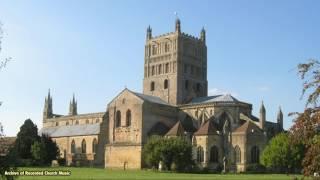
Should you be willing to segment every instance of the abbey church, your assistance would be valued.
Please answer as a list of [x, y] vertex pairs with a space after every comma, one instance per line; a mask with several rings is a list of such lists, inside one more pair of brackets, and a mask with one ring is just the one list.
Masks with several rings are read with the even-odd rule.
[[153, 36], [151, 27], [147, 28], [144, 58], [144, 64], [143, 93], [134, 92], [126, 88], [122, 91], [107, 104], [105, 112], [101, 112], [86, 114], [78, 114], [76, 100], [74, 96], [70, 102], [69, 115], [61, 115], [53, 113], [53, 99], [49, 91], [45, 101], [43, 116], [43, 127], [40, 133], [48, 134], [58, 144], [61, 157], [65, 158], [68, 165], [93, 166], [103, 166], [107, 168], [117, 168], [140, 169], [144, 167], [143, 153], [142, 149], [150, 136], [155, 135], [170, 137], [180, 136], [186, 138], [193, 145], [193, 158], [200, 168], [216, 169], [222, 166], [229, 172], [244, 172], [249, 165], [259, 163], [259, 157], [269, 139], [283, 130], [283, 115], [280, 108], [275, 122], [267, 121], [265, 106], [261, 104], [259, 117], [252, 115], [252, 104], [237, 99], [229, 94], [208, 96], [206, 31], [202, 29], [198, 38], [182, 32], [179, 18], [175, 22], [175, 31], [157, 36]]

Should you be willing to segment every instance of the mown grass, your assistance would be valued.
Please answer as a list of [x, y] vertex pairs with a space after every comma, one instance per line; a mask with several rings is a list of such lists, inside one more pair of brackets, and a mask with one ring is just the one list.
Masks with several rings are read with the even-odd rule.
[[159, 172], [143, 170], [129, 170], [125, 171], [121, 170], [113, 170], [94, 168], [86, 168], [64, 167], [53, 168], [49, 167], [43, 168], [37, 168], [34, 167], [30, 168], [19, 168], [19, 171], [25, 171], [23, 170], [32, 171], [52, 171], [56, 170], [71, 171], [71, 176], [19, 176], [18, 180], [23, 179], [59, 179], [112, 179], [119, 179], [123, 180], [128, 179], [138, 179], [145, 180], [149, 179], [164, 180], [191, 180], [195, 179], [202, 180], [210, 180], [214, 179], [229, 180], [256, 180], [260, 179], [271, 180], [275, 179], [279, 180], [292, 179], [296, 176], [299, 178], [303, 177], [300, 175], [272, 174], [199, 174], [181, 173]]

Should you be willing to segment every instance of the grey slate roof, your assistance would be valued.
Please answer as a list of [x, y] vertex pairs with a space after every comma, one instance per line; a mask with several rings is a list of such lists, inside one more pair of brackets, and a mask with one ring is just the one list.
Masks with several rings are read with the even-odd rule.
[[81, 125], [63, 126], [50, 127], [42, 128], [39, 133], [40, 134], [46, 134], [50, 136], [51, 137], [62, 137], [73, 136], [92, 135], [99, 134], [100, 130], [100, 124], [98, 123], [94, 123], [96, 124], [85, 124]]
[[239, 100], [238, 100], [229, 94], [225, 94], [227, 95], [219, 95], [204, 97], [193, 98], [190, 103], [192, 104], [199, 103], [203, 103], [220, 102], [239, 102]]
[[140, 98], [146, 101], [159, 104], [168, 105], [169, 105], [169, 104], [158, 97], [154, 96], [147, 95], [131, 91], [131, 92]]

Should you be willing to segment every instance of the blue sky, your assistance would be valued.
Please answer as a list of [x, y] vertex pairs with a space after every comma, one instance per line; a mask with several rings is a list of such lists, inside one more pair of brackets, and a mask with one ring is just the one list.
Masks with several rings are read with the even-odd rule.
[[78, 101], [78, 113], [104, 112], [108, 102], [126, 86], [131, 90], [142, 91], [144, 45], [147, 25], [151, 25], [154, 36], [174, 30], [174, 12], [178, 12], [182, 25], [182, 31], [198, 36], [203, 25], [207, 31], [209, 93], [231, 93], [239, 99], [253, 104], [253, 114], [257, 116], [262, 99], [265, 103], [268, 121], [275, 121], [279, 105], [283, 108], [286, 129], [292, 124], [292, 118], [287, 116], [288, 112], [303, 111], [304, 101], [300, 100], [302, 82], [298, 78], [295, 67], [299, 63], [311, 58], [319, 58], [320, 52], [319, 1], [266, 1], [262, 0], [252, 1], [175, 1], [171, 0], [153, 1], [77, 1], [12, 1], [0, 0], [0, 20], [5, 31], [0, 58], [12, 57], [12, 61], [0, 73], [0, 100], [4, 102], [0, 109], [0, 121], [4, 124], [5, 135], [15, 136], [25, 119], [30, 118], [41, 128], [44, 99], [50, 87], [52, 93], [54, 113], [67, 114], [69, 102], [74, 92]]

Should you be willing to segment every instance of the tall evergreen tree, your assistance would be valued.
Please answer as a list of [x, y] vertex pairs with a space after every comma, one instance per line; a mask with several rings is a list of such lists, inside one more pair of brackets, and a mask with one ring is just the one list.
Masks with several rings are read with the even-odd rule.
[[15, 142], [15, 147], [17, 154], [20, 158], [26, 159], [30, 159], [32, 158], [31, 151], [31, 146], [35, 141], [39, 141], [40, 139], [40, 137], [38, 135], [38, 129], [36, 125], [29, 119], [27, 119], [21, 127], [19, 132], [17, 135], [16, 144]]

